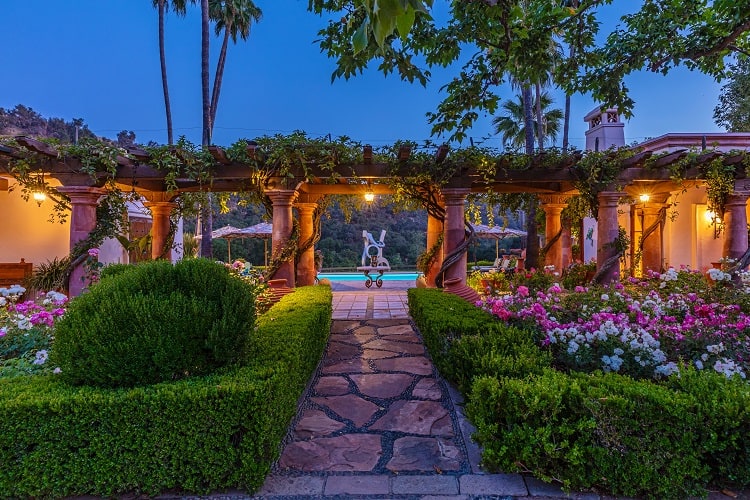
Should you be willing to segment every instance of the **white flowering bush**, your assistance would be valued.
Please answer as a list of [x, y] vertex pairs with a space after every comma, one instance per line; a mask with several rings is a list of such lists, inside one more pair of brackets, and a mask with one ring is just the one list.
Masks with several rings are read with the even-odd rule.
[[51, 291], [36, 300], [19, 302], [19, 298], [26, 291], [22, 286], [15, 285], [8, 288], [0, 288], [0, 377], [8, 377], [35, 373], [56, 372], [47, 362], [54, 336], [54, 324], [64, 314], [68, 298], [63, 294]]
[[[539, 343], [551, 350], [558, 367], [571, 370], [615, 372], [641, 378], [662, 378], [678, 373], [681, 365], [690, 364], [701, 370], [710, 369], [730, 377], [736, 376], [745, 379], [750, 371], [750, 309], [745, 291], [731, 286], [720, 269], [709, 283], [704, 275], [687, 269], [671, 269], [662, 274], [652, 273], [641, 279], [634, 278], [606, 287], [576, 287], [571, 291], [565, 291], [556, 284], [533, 295], [523, 286], [518, 286], [512, 295], [486, 298], [478, 305], [501, 319], [522, 324], [536, 332]], [[728, 282], [718, 287], [716, 282]]]

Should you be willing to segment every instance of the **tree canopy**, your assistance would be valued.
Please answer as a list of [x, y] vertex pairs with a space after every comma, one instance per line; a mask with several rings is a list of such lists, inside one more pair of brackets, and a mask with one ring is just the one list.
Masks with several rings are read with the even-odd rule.
[[[541, 82], [551, 72], [555, 84], [567, 92], [585, 92], [606, 106], [617, 106], [625, 116], [629, 116], [634, 104], [628, 93], [625, 77], [641, 69], [664, 74], [680, 64], [721, 79], [725, 76], [726, 64], [735, 54], [750, 53], [750, 2], [731, 0], [643, 0], [636, 12], [621, 16], [619, 24], [602, 34], [602, 7], [609, 5], [632, 6], [632, 0], [581, 0], [577, 2], [546, 0], [451, 0], [449, 20], [440, 22], [430, 16], [431, 0], [309, 0], [309, 10], [318, 13], [329, 12], [343, 14], [320, 31], [320, 49], [338, 61], [332, 78], [351, 78], [375, 60], [385, 74], [396, 72], [404, 80], [425, 84], [430, 79], [430, 67], [449, 65], [468, 56], [468, 60], [452, 80], [443, 87], [447, 94], [434, 113], [427, 114], [435, 135], [449, 134], [450, 139], [462, 140], [481, 112], [495, 113], [500, 102], [495, 90], [507, 75], [524, 82]], [[548, 50], [552, 41], [559, 42], [575, 49], [566, 57]]]
[[730, 74], [728, 83], [722, 87], [719, 98], [719, 102], [714, 111], [714, 119], [718, 125], [723, 126], [730, 132], [750, 132], [750, 57], [740, 57], [736, 65], [730, 65]]

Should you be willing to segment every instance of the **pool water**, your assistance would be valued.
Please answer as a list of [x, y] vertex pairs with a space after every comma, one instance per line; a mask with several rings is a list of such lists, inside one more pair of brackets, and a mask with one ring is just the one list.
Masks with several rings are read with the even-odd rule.
[[[363, 272], [357, 273], [322, 273], [318, 274], [318, 279], [328, 279], [331, 281], [361, 281], [366, 279]], [[385, 272], [381, 278], [385, 281], [392, 281], [401, 280], [414, 281], [418, 277], [419, 273], [389, 272]], [[371, 272], [370, 275], [373, 278], [377, 278], [378, 274], [377, 272]]]

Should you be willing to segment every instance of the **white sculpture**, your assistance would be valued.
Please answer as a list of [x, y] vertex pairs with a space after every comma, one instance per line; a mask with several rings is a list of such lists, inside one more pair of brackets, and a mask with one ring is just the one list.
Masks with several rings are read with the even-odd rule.
[[[382, 277], [385, 271], [390, 271], [389, 261], [382, 256], [383, 248], [385, 247], [384, 238], [386, 233], [385, 229], [381, 231], [379, 241], [375, 240], [371, 233], [363, 229], [363, 234], [364, 248], [362, 256], [362, 265], [356, 269], [363, 272], [366, 279], [365, 284], [367, 288], [370, 288], [374, 282], [379, 289], [383, 283]], [[370, 271], [377, 271], [377, 276], [370, 276]], [[376, 253], [371, 255], [369, 249], [376, 248]]]
[[[387, 230], [381, 230], [379, 241], [376, 241], [370, 232], [363, 230], [364, 248], [361, 261], [363, 267], [369, 266], [375, 268], [383, 267], [384, 268], [390, 269], [389, 261], [382, 256], [383, 248], [385, 247], [384, 238]], [[371, 255], [370, 251], [371, 247], [376, 249], [376, 253]]]

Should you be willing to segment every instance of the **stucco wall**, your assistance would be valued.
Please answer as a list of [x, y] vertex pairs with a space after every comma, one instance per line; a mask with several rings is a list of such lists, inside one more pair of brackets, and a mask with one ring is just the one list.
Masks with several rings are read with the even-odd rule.
[[[51, 202], [47, 201], [40, 206], [32, 200], [26, 202], [21, 197], [20, 190], [16, 187], [13, 191], [0, 190], [0, 262], [19, 262], [21, 258], [34, 264], [43, 263], [56, 257], [65, 257], [68, 253], [70, 224], [68, 220], [64, 224], [48, 222], [51, 211]], [[14, 182], [10, 180], [10, 187], [14, 187]]]
[[[20, 262], [21, 257], [34, 265], [67, 256], [69, 252], [70, 223], [68, 218], [65, 223], [49, 222], [52, 205], [50, 201], [45, 201], [39, 206], [31, 199], [28, 203], [22, 199], [20, 190], [13, 180], [0, 179], [0, 262]], [[128, 263], [128, 256], [118, 240], [110, 239], [101, 244], [99, 258], [102, 263]], [[180, 221], [175, 239], [177, 249], [173, 250], [173, 262], [182, 257], [182, 222]], [[142, 206], [130, 207], [129, 214], [140, 217], [149, 217], [148, 210], [144, 210]]]

